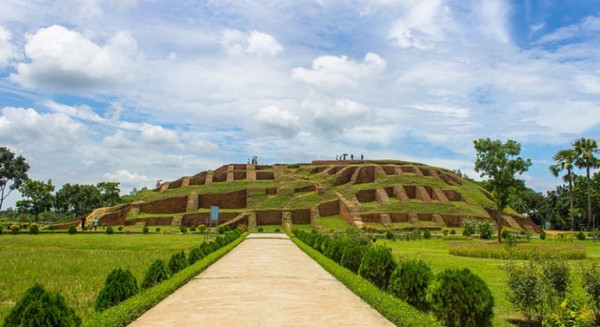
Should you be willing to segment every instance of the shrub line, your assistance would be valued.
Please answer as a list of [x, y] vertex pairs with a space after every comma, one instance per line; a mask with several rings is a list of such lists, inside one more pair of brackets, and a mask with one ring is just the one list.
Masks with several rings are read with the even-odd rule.
[[366, 302], [377, 311], [397, 326], [425, 326], [429, 327], [438, 326], [442, 326], [431, 315], [421, 312], [403, 301], [388, 293], [381, 290], [363, 278], [353, 273], [302, 242], [294, 235], [290, 234], [290, 239], [303, 251], [354, 293]]
[[141, 292], [117, 305], [94, 315], [89, 319], [83, 322], [83, 326], [88, 326], [92, 327], [96, 326], [111, 327], [124, 326], [130, 323], [175, 291], [229, 252], [243, 241], [249, 233], [244, 233], [236, 240], [212, 253], [176, 274], [169, 279], [159, 284]]

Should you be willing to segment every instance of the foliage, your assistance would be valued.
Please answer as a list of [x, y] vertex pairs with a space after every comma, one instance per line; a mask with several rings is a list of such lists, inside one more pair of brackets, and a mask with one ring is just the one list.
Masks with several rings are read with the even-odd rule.
[[58, 212], [71, 215], [77, 217], [89, 214], [94, 209], [102, 206], [103, 201], [101, 192], [95, 185], [88, 185], [72, 184], [66, 183], [55, 195], [55, 206]]
[[291, 238], [294, 243], [349, 289], [375, 309], [394, 324], [400, 326], [421, 326], [432, 327], [439, 326], [439, 323], [435, 321], [427, 314], [420, 312], [405, 302], [382, 290], [348, 270], [340, 266], [317, 251], [309, 247], [304, 241], [299, 241], [305, 236], [298, 232], [298, 238], [294, 237]]
[[476, 233], [478, 228], [478, 222], [476, 219], [470, 218], [464, 222], [464, 226], [463, 235], [467, 236], [471, 236], [471, 235]]
[[185, 227], [180, 227], [180, 232], [184, 234], [187, 233], [188, 229]]
[[144, 226], [143, 229], [143, 233], [146, 234], [149, 232], [149, 228], [146, 226]]
[[137, 281], [133, 275], [129, 270], [115, 269], [107, 276], [103, 289], [99, 293], [95, 303], [95, 311], [102, 311], [117, 304], [130, 297], [138, 293], [139, 289], [137, 283]]
[[374, 245], [369, 247], [364, 255], [358, 271], [358, 274], [372, 283], [384, 291], [387, 287], [389, 279], [397, 264], [393, 259], [391, 254], [391, 250], [383, 246], [378, 245]]
[[117, 227], [118, 231], [123, 231], [124, 227], [123, 226], [119, 226]]
[[524, 245], [509, 247], [503, 247], [496, 244], [482, 244], [454, 243], [449, 245], [448, 249], [450, 254], [464, 257], [487, 258], [519, 260], [527, 260], [533, 257], [547, 259], [558, 258], [566, 260], [572, 260], [583, 259], [587, 256], [585, 248], [578, 246], [552, 246], [544, 244]]
[[120, 193], [119, 182], [98, 182], [96, 186], [100, 193], [102, 202], [101, 206], [107, 207], [109, 206], [113, 206], [122, 202], [121, 200]]
[[478, 223], [477, 229], [481, 239], [491, 239], [492, 235], [494, 231], [494, 227], [492, 223], [487, 220], [485, 220]]
[[481, 278], [465, 268], [461, 270], [455, 269], [447, 269], [438, 274], [428, 290], [427, 299], [435, 316], [449, 327], [460, 326], [470, 327], [491, 326], [491, 321], [493, 314], [494, 299], [489, 289], [486, 284]]
[[593, 262], [589, 268], [581, 267], [582, 275], [582, 286], [586, 292], [589, 297], [589, 301], [592, 306], [594, 310], [595, 319], [596, 323], [600, 323], [600, 270], [597, 263]]
[[340, 261], [340, 264], [344, 267], [355, 273], [357, 273], [361, 263], [363, 257], [367, 249], [366, 245], [362, 245], [353, 243], [349, 243], [348, 245], [344, 247]]
[[188, 256], [188, 260], [190, 265], [192, 265], [199, 260], [201, 260], [205, 255], [205, 254], [200, 247], [196, 247], [191, 250]]
[[344, 248], [348, 243], [343, 240], [332, 240], [332, 241], [323, 253], [326, 256], [334, 261], [338, 263], [341, 261], [341, 256], [342, 258]]
[[224, 226], [220, 226], [217, 231], [218, 231], [219, 234], [223, 234], [227, 232], [231, 231], [231, 229], [229, 225], [222, 225]]
[[169, 279], [169, 271], [163, 260], [157, 259], [152, 264], [148, 269], [145, 274], [143, 280], [141, 284], [141, 288], [145, 289], [153, 286], [165, 280]]
[[33, 235], [35, 235], [39, 234], [39, 225], [36, 223], [34, 223], [29, 226], [29, 233]]
[[170, 270], [171, 274], [175, 274], [180, 271], [187, 267], [188, 263], [188, 260], [186, 259], [183, 251], [182, 251], [172, 255], [169, 261], [168, 266]]
[[25, 199], [17, 202], [17, 206], [21, 212], [27, 212], [33, 214], [37, 223], [39, 220], [39, 214], [50, 209], [53, 205], [54, 198], [52, 194], [54, 190], [54, 186], [50, 180], [46, 183], [29, 179], [18, 189]]
[[577, 167], [586, 169], [587, 198], [587, 229], [590, 230], [595, 223], [592, 221], [593, 217], [592, 212], [592, 197], [590, 171], [591, 168], [595, 168], [600, 165], [600, 161], [593, 155], [600, 152], [597, 141], [592, 139], [580, 138], [573, 143], [573, 148], [576, 156], [575, 159], [575, 164]]
[[545, 240], [546, 238], [546, 232], [544, 231], [542, 231], [539, 236], [540, 240]]
[[389, 289], [392, 294], [412, 305], [420, 310], [427, 310], [429, 306], [426, 300], [426, 292], [431, 280], [433, 280], [433, 273], [427, 264], [422, 261], [407, 261], [402, 263], [395, 269], [390, 278], [389, 285]]
[[481, 177], [489, 177], [488, 182], [491, 186], [496, 205], [498, 226], [498, 241], [501, 242], [502, 221], [501, 212], [506, 207], [511, 192], [516, 188], [523, 187], [524, 181], [515, 178], [515, 174], [521, 174], [528, 170], [531, 163], [530, 159], [524, 160], [518, 156], [521, 150], [520, 143], [510, 140], [503, 143], [499, 140], [492, 141], [490, 138], [474, 140], [474, 147], [477, 152], [475, 164], [475, 171], [480, 173]]
[[395, 240], [395, 236], [391, 231], [387, 231], [386, 235], [386, 239], [391, 240]]
[[585, 240], [586, 238], [585, 234], [581, 231], [580, 230], [577, 234], [577, 239], [580, 240]]
[[431, 232], [432, 231], [426, 230], [424, 232], [424, 238], [426, 239], [430, 239], [432, 235]]
[[30, 167], [26, 162], [24, 157], [20, 155], [16, 157], [7, 147], [0, 147], [0, 209], [1, 209], [4, 201], [11, 193], [14, 189], [19, 189], [23, 183], [25, 183], [28, 179], [27, 173]]
[[261, 227], [259, 227], [258, 230], [259, 233], [261, 233], [265, 230]]
[[455, 229], [451, 229], [450, 231], [450, 235], [455, 235], [456, 234], [456, 230]]
[[114, 230], [112, 226], [108, 226], [105, 231], [106, 234], [110, 234], [109, 235], [114, 233]]
[[462, 235], [468, 237], [470, 237], [472, 235], [472, 231], [471, 233], [470, 229], [465, 228], [464, 230], [463, 228], [463, 232]]
[[20, 229], [20, 227], [18, 225], [14, 224], [10, 226], [11, 233], [15, 235], [19, 233]]
[[569, 210], [571, 231], [575, 229], [574, 209], [573, 200], [573, 191], [572, 187], [574, 175], [573, 173], [574, 163], [578, 154], [572, 149], [568, 149], [559, 151], [553, 158], [556, 163], [555, 165], [551, 165], [550, 169], [556, 178], [562, 170], [566, 170], [567, 172], [563, 177], [563, 181], [568, 182], [569, 188], [569, 202], [570, 206]]
[[69, 226], [68, 231], [69, 234], [76, 234], [77, 232], [77, 231], [75, 226]]
[[587, 327], [593, 325], [594, 316], [592, 311], [579, 301], [573, 300], [564, 300], [559, 307], [543, 319], [542, 324], [545, 327]]
[[28, 289], [25, 294], [16, 304], [4, 321], [3, 326], [8, 327], [28, 326], [47, 327], [63, 326], [68, 327], [81, 325], [81, 319], [76, 315], [74, 310], [66, 304], [64, 297], [58, 293], [54, 294], [47, 292], [40, 284], [36, 284]]

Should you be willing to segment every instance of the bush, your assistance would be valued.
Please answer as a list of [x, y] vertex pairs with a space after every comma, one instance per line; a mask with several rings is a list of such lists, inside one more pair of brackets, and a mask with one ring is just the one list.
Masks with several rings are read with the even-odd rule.
[[478, 222], [476, 219], [470, 218], [464, 222], [464, 226], [463, 235], [466, 236], [470, 236], [476, 233], [478, 228], [479, 223]]
[[443, 236], [447, 236], [449, 232], [449, 230], [447, 229], [442, 229], [442, 232]]
[[108, 226], [105, 231], [106, 234], [110, 234], [109, 235], [114, 233], [114, 231], [112, 227], [113, 226]]
[[29, 233], [33, 235], [35, 235], [39, 234], [39, 225], [36, 223], [32, 223], [29, 228]]
[[425, 311], [428, 309], [428, 304], [426, 300], [426, 292], [431, 280], [433, 280], [433, 274], [430, 268], [422, 261], [408, 261], [403, 263], [395, 269], [390, 278], [389, 285], [389, 289], [392, 294], [419, 309]]
[[17, 235], [19, 233], [20, 229], [18, 225], [14, 224], [10, 226], [10, 230], [12, 234]]
[[501, 233], [501, 237], [502, 239], [506, 239], [510, 237], [511, 236], [512, 236], [511, 232], [508, 229], [504, 228], [503, 228]]
[[484, 220], [479, 223], [477, 228], [481, 239], [491, 239], [495, 229], [494, 225], [489, 221], [488, 220]]
[[217, 231], [218, 231], [219, 234], [225, 234], [227, 232], [231, 231], [231, 229], [229, 225], [222, 225], [224, 226], [220, 226]]
[[488, 287], [482, 279], [466, 268], [461, 270], [453, 269], [447, 269], [438, 274], [428, 290], [427, 299], [435, 316], [448, 327], [460, 326], [469, 327], [491, 326], [491, 319], [493, 316], [494, 299]]
[[469, 229], [466, 229], [466, 227], [463, 231], [462, 235], [468, 237], [470, 237], [472, 234]]
[[0, 226], [0, 236], [2, 234], [3, 230], [3, 228], [1, 224]]
[[368, 249], [364, 255], [360, 266], [358, 272], [360, 276], [366, 279], [379, 288], [385, 290], [387, 287], [389, 279], [397, 264], [395, 262], [392, 257], [390, 249], [383, 246], [373, 245]]
[[68, 229], [68, 234], [76, 234], [77, 232], [77, 231], [75, 226], [70, 226]]
[[184, 234], [186, 234], [188, 230], [186, 227], [180, 227], [180, 232]]
[[455, 235], [456, 234], [456, 230], [455, 229], [451, 229], [450, 232], [451, 235]]
[[191, 265], [193, 264], [204, 257], [206, 255], [200, 247], [196, 247], [198, 248], [193, 248], [190, 252], [188, 256], [188, 261], [190, 266]]
[[182, 270], [187, 267], [188, 264], [188, 260], [186, 259], [183, 251], [182, 251], [172, 255], [169, 261], [168, 266], [172, 275]]
[[581, 231], [577, 233], [577, 239], [580, 240], [585, 240], [586, 238], [585, 234]]
[[280, 233], [280, 229], [278, 228], [276, 228], [275, 231], [275, 233]]
[[261, 227], [259, 227], [258, 230], [259, 233], [262, 233], [264, 229]]
[[344, 247], [340, 261], [340, 264], [344, 267], [355, 273], [357, 273], [364, 255], [366, 253], [367, 247], [362, 245], [351, 243]]
[[8, 327], [33, 326], [40, 327], [47, 327], [64, 326], [68, 327], [81, 325], [81, 319], [75, 313], [74, 309], [68, 306], [63, 296], [58, 293], [54, 294], [47, 292], [40, 284], [36, 284], [28, 289], [25, 294], [16, 304], [6, 317], [3, 326]]
[[155, 232], [160, 232], [161, 228], [160, 230], [160, 227], [156, 227], [155, 230]]
[[146, 272], [143, 280], [141, 284], [141, 288], [148, 288], [160, 283], [165, 280], [169, 279], [169, 271], [163, 260], [158, 259], [152, 263], [152, 264]]
[[145, 226], [144, 228], [143, 226], [143, 233], [146, 234], [149, 232], [149, 228]]
[[422, 236], [422, 234], [421, 230], [417, 228], [418, 229], [413, 230], [412, 232], [412, 236], [414, 240], [420, 240]]
[[192, 226], [189, 228], [190, 232], [196, 232], [196, 227], [194, 226]]
[[137, 283], [137, 281], [133, 275], [129, 270], [114, 269], [107, 277], [105, 281], [104, 287], [99, 293], [95, 303], [95, 311], [102, 311], [117, 304], [138, 293], [139, 289]]
[[343, 249], [347, 243], [345, 241], [339, 240], [332, 240], [327, 248], [323, 253], [326, 256], [336, 262], [339, 263], [341, 259], [343, 253]]
[[431, 232], [432, 231], [426, 230], [424, 232], [424, 238], [426, 239], [430, 239], [432, 235]]
[[391, 240], [395, 240], [395, 238], [394, 234], [390, 231], [389, 230], [386, 234], [386, 239]]
[[600, 271], [597, 264], [594, 262], [587, 268], [582, 266], [582, 286], [588, 295], [590, 300], [591, 305], [594, 310], [595, 319], [596, 323], [600, 323]]
[[119, 226], [117, 229], [119, 230], [117, 231], [121, 231], [119, 232], [123, 231], [124, 227], [123, 226]]
[[546, 238], [546, 233], [543, 231], [542, 231], [539, 236], [540, 240], [545, 240]]

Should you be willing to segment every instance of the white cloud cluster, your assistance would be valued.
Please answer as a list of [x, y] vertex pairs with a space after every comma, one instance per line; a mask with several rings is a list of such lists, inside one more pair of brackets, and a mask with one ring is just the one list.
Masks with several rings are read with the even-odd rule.
[[335, 100], [322, 100], [317, 102], [305, 101], [301, 107], [309, 111], [312, 118], [312, 122], [319, 132], [327, 135], [340, 134], [344, 131], [363, 124], [368, 124], [372, 123], [373, 113], [366, 105], [358, 102], [346, 99], [339, 99]]
[[4, 67], [8, 66], [10, 60], [17, 56], [17, 50], [15, 46], [11, 43], [12, 37], [11, 33], [7, 30], [0, 26], [0, 70]]
[[102, 47], [91, 41], [80, 33], [58, 25], [53, 25], [39, 30], [35, 34], [26, 36], [25, 54], [30, 61], [17, 64], [17, 73], [11, 75], [11, 80], [29, 88], [38, 88], [54, 90], [69, 90], [74, 91], [102, 87], [107, 87], [119, 83], [121, 79], [125, 79], [131, 70], [137, 51], [136, 43], [129, 33], [122, 32], [115, 35]]
[[145, 175], [134, 172], [131, 172], [126, 169], [120, 169], [114, 172], [110, 172], [103, 174], [103, 178], [109, 181], [115, 181], [120, 183], [125, 186], [134, 187], [139, 185], [143, 185], [153, 181], [152, 179]]
[[266, 107], [260, 108], [256, 116], [257, 127], [250, 127], [250, 131], [257, 135], [281, 137], [286, 138], [294, 138], [300, 129], [299, 122], [299, 117], [290, 111], [282, 109], [276, 106], [271, 105]]
[[225, 48], [228, 54], [232, 56], [238, 56], [244, 53], [268, 57], [274, 57], [282, 51], [283, 51], [283, 47], [272, 35], [258, 31], [252, 31], [248, 33], [244, 33], [238, 30], [233, 30], [229, 29], [222, 32], [221, 43]]
[[321, 88], [356, 87], [365, 79], [381, 72], [385, 69], [387, 62], [378, 55], [374, 53], [367, 53], [362, 62], [357, 62], [344, 55], [340, 56], [320, 56], [312, 61], [312, 67], [309, 69], [301, 67], [294, 68], [292, 72], [292, 78], [297, 81]]

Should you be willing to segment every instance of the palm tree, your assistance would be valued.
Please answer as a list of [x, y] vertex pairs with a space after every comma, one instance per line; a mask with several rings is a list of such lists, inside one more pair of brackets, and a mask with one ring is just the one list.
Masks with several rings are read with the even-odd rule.
[[567, 173], [563, 176], [563, 180], [569, 184], [570, 215], [571, 226], [571, 230], [575, 230], [574, 210], [573, 199], [573, 190], [572, 186], [574, 174], [573, 173], [573, 166], [577, 156], [576, 152], [572, 149], [568, 149], [559, 151], [553, 158], [556, 164], [549, 167], [554, 176], [558, 177], [560, 172], [566, 170]]
[[587, 190], [588, 218], [587, 225], [588, 231], [592, 226], [591, 195], [590, 174], [590, 168], [598, 167], [600, 161], [593, 154], [600, 152], [597, 141], [592, 139], [581, 138], [577, 140], [573, 143], [573, 149], [576, 154], [576, 158], [575, 165], [580, 168], [586, 168]]

